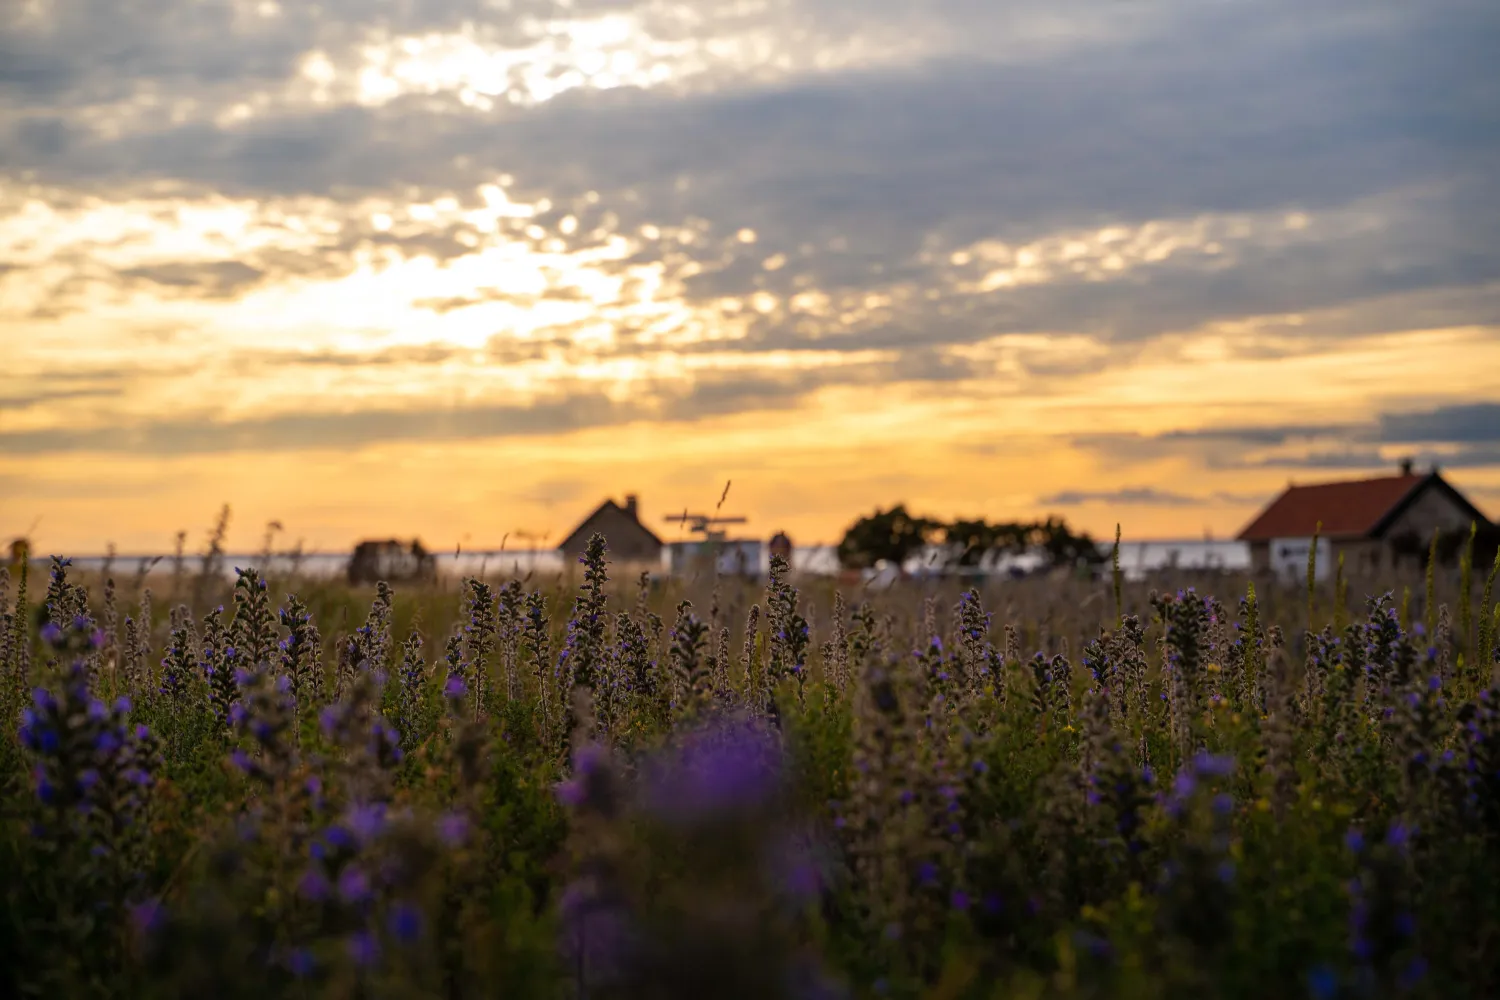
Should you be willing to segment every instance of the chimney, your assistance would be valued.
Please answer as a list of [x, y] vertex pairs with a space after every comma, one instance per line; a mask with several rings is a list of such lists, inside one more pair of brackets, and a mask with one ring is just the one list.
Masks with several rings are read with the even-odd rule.
[[1403, 458], [1400, 462], [1401, 476], [1411, 476], [1413, 472], [1414, 463], [1412, 458]]
[[626, 513], [633, 519], [639, 520], [638, 513], [638, 499], [637, 494], [626, 494], [624, 508]]

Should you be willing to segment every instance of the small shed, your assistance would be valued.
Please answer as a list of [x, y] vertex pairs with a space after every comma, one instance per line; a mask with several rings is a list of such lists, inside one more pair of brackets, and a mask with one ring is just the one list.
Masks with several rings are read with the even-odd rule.
[[660, 538], [643, 525], [639, 516], [638, 496], [631, 494], [626, 496], [623, 506], [608, 498], [581, 522], [558, 546], [558, 550], [568, 559], [576, 559], [583, 554], [590, 538], [596, 533], [603, 534], [611, 560], [620, 563], [660, 563], [664, 545]]
[[347, 568], [347, 576], [351, 585], [367, 584], [380, 581], [393, 582], [426, 582], [436, 578], [436, 559], [416, 540], [406, 544], [394, 539], [361, 541], [356, 547]]
[[1343, 554], [1347, 572], [1368, 574], [1395, 567], [1405, 556], [1420, 559], [1435, 531], [1447, 535], [1467, 532], [1472, 522], [1487, 530], [1490, 522], [1468, 499], [1442, 477], [1436, 467], [1426, 474], [1416, 474], [1407, 461], [1396, 476], [1288, 487], [1237, 536], [1249, 546], [1253, 572], [1295, 572], [1299, 565], [1304, 569], [1315, 532], [1319, 540], [1319, 571], [1322, 576]]

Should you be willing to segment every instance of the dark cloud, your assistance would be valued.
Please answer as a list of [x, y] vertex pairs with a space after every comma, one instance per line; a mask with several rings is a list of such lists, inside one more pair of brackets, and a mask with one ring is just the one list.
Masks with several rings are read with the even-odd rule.
[[[894, 351], [912, 379], [969, 378], [982, 369], [941, 349], [1007, 333], [1070, 332], [1127, 344], [1246, 315], [1312, 314], [1328, 320], [1280, 330], [1288, 339], [1500, 321], [1500, 79], [1490, 67], [1500, 8], [1487, 0], [1184, 3], [1165, 0], [1119, 12], [1069, 0], [998, 4], [967, 0], [791, 0], [756, 14], [725, 0], [693, 4], [704, 28], [674, 27], [664, 9], [622, 0], [579, 0], [570, 12], [634, 11], [661, 35], [789, 24], [833, 40], [882, 29], [947, 38], [926, 60], [751, 84], [730, 74], [711, 89], [574, 91], [538, 107], [474, 111], [449, 94], [405, 96], [382, 106], [283, 104], [236, 124], [216, 124], [215, 114], [259, 91], [282, 89], [305, 54], [319, 48], [339, 60], [379, 34], [455, 31], [469, 23], [485, 42], [522, 41], [526, 16], [562, 12], [546, 0], [518, 0], [499, 18], [483, 0], [332, 0], [319, 6], [284, 3], [279, 18], [253, 19], [227, 0], [163, 5], [157, 0], [67, 0], [36, 20], [0, 11], [0, 178], [46, 177], [50, 184], [107, 194], [145, 189], [267, 198], [319, 195], [344, 206], [365, 195], [475, 198], [474, 186], [510, 173], [516, 198], [551, 198], [543, 216], [504, 223], [512, 239], [534, 222], [575, 251], [649, 223], [666, 231], [643, 245], [635, 261], [663, 260], [696, 300], [768, 290], [783, 302], [740, 339], [682, 351]], [[978, 277], [976, 265], [951, 265], [948, 252], [984, 238], [1019, 244], [1061, 231], [1248, 212], [1262, 221], [1209, 254], [1190, 246], [1111, 275], [1072, 273], [1060, 265], [1047, 283], [977, 294], [955, 286]], [[370, 248], [454, 261], [486, 237], [467, 223], [405, 224], [381, 233], [350, 210], [332, 233], [299, 251], [256, 250], [235, 261], [147, 265], [112, 276], [180, 294], [223, 298], [277, 277], [344, 274]], [[789, 296], [807, 286], [857, 301], [869, 290], [917, 288], [885, 309], [839, 308], [825, 318], [792, 309]], [[567, 330], [524, 344], [498, 336], [491, 352], [501, 362], [573, 356]], [[1020, 369], [1046, 378], [1099, 369], [1119, 360], [1108, 354], [1020, 357]], [[420, 302], [439, 314], [507, 295], [498, 289]], [[74, 281], [40, 307], [55, 316], [87, 301]], [[738, 386], [745, 406], [785, 391], [778, 380]], [[1265, 221], [1295, 210], [1312, 215], [1307, 232], [1282, 232]], [[161, 95], [192, 95], [198, 105], [177, 117]], [[621, 324], [618, 352], [639, 352], [637, 332]], [[672, 230], [688, 224], [701, 238], [681, 245]], [[1286, 444], [1239, 437], [1223, 447]], [[733, 238], [742, 226], [759, 234], [752, 246]], [[566, 236], [557, 227], [571, 213], [579, 226]]]
[[117, 397], [122, 393], [119, 387], [104, 386], [64, 389], [49, 389], [17, 394], [0, 394], [0, 411], [27, 409], [44, 403], [94, 398]]
[[207, 262], [172, 262], [139, 266], [122, 270], [118, 273], [128, 281], [149, 283], [176, 292], [190, 293], [199, 298], [227, 298], [235, 296], [259, 282], [264, 276], [264, 271], [239, 261], [223, 260]]
[[1134, 505], [1183, 507], [1204, 505], [1210, 502], [1208, 498], [1199, 497], [1147, 487], [1127, 487], [1116, 490], [1108, 491], [1065, 491], [1038, 498], [1038, 503], [1049, 506], [1078, 506], [1096, 504], [1120, 506]]
[[380, 410], [328, 413], [294, 413], [265, 418], [231, 421], [185, 418], [88, 429], [69, 428], [0, 432], [0, 449], [16, 454], [58, 452], [118, 452], [175, 455], [243, 451], [290, 451], [356, 447], [378, 441], [461, 439], [549, 434], [618, 421], [621, 409], [602, 396], [578, 394], [556, 402], [545, 401], [527, 405], [498, 405], [440, 409]]
[[[291, 451], [357, 447], [385, 441], [484, 439], [543, 435], [643, 421], [685, 423], [734, 413], [791, 408], [823, 387], [866, 386], [879, 391], [900, 382], [948, 381], [964, 370], [962, 364], [935, 363], [912, 372], [884, 362], [784, 372], [706, 371], [686, 379], [661, 380], [636, 387], [628, 401], [616, 401], [597, 389], [579, 383], [532, 403], [482, 404], [443, 408], [375, 409], [346, 412], [295, 412], [264, 418], [225, 420], [207, 414], [88, 428], [61, 427], [0, 432], [0, 453], [19, 454], [94, 452], [176, 455], [246, 451]], [[333, 355], [311, 363], [342, 364]], [[291, 363], [290, 356], [276, 355], [272, 363]]]
[[[1394, 461], [1381, 451], [1380, 445], [1415, 444], [1430, 446], [1408, 451], [1404, 456], [1420, 467], [1482, 468], [1500, 465], [1500, 404], [1474, 401], [1421, 411], [1381, 413], [1373, 422], [1357, 424], [1281, 424], [1180, 429], [1153, 435], [1103, 433], [1073, 437], [1073, 445], [1117, 457], [1148, 459], [1189, 452], [1196, 455], [1212, 468], [1255, 468], [1390, 469]], [[1307, 450], [1277, 450], [1312, 444]]]
[[1466, 444], [1500, 444], [1500, 403], [1483, 402], [1442, 407], [1424, 412], [1383, 414], [1380, 418], [1378, 433], [1381, 441], [1393, 443], [1420, 442], [1446, 442]]

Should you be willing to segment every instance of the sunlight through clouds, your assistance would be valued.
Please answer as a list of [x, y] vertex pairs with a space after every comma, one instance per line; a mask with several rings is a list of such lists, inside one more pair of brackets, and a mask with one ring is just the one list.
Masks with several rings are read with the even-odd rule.
[[[1383, 418], [1500, 398], [1500, 215], [1489, 81], [1480, 45], [1496, 16], [1464, 0], [1421, 6], [1341, 0], [1319, 11], [1271, 0], [1298, 28], [1253, 4], [1026, 2], [769, 0], [432, 2], [206, 0], [148, 19], [140, 7], [53, 0], [0, 10], [0, 483], [0, 516], [17, 519], [67, 478], [48, 468], [75, 455], [133, 484], [171, 468], [184, 485], [129, 531], [164, 534], [180, 508], [213, 508], [219, 483], [285, 475], [285, 454], [302, 452], [407, 493], [369, 468], [377, 455], [440, 479], [444, 462], [522, 495], [556, 464], [608, 491], [623, 477], [664, 503], [689, 502], [684, 483], [758, 476], [746, 493], [804, 535], [830, 537], [854, 510], [904, 498], [993, 516], [1029, 514], [1040, 497], [1157, 481], [1163, 495], [1217, 497], [1200, 513], [1226, 533], [1283, 471], [1327, 459], [1326, 473], [1390, 460], [1404, 444], [1370, 437]], [[1500, 488], [1492, 444], [1438, 437], [1420, 445], [1477, 490]], [[266, 492], [267, 517], [310, 516], [342, 486], [332, 473]], [[1287, 418], [1323, 430], [1268, 446], [1202, 433]], [[1130, 512], [1150, 532], [1183, 512], [1142, 503]], [[540, 510], [511, 498], [501, 517], [535, 521]], [[809, 469], [829, 470], [826, 491], [795, 481]]]

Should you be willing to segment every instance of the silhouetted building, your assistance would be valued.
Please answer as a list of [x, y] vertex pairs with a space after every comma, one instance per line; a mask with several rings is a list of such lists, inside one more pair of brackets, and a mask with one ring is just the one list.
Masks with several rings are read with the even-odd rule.
[[660, 562], [663, 548], [662, 540], [642, 524], [639, 518], [638, 498], [633, 494], [626, 496], [624, 505], [617, 504], [611, 499], [606, 500], [580, 523], [558, 546], [559, 551], [572, 560], [583, 554], [590, 538], [596, 533], [603, 535], [611, 561], [622, 563], [635, 563]]
[[436, 576], [436, 560], [416, 539], [408, 545], [392, 539], [363, 541], [356, 546], [347, 571], [349, 583], [353, 585], [374, 583], [380, 581], [393, 582], [420, 582], [433, 580]]
[[1487, 529], [1490, 522], [1469, 500], [1439, 475], [1436, 468], [1424, 476], [1412, 472], [1411, 462], [1402, 462], [1401, 475], [1362, 480], [1289, 487], [1237, 536], [1249, 545], [1252, 570], [1294, 573], [1300, 565], [1304, 572], [1315, 529], [1320, 540], [1319, 575], [1325, 574], [1343, 553], [1348, 572], [1369, 573], [1393, 566], [1405, 555], [1421, 560], [1435, 531], [1445, 534], [1468, 531], [1472, 521]]
[[769, 556], [773, 558], [779, 555], [790, 564], [792, 557], [793, 545], [791, 540], [786, 533], [778, 531], [769, 541], [767, 546]]

